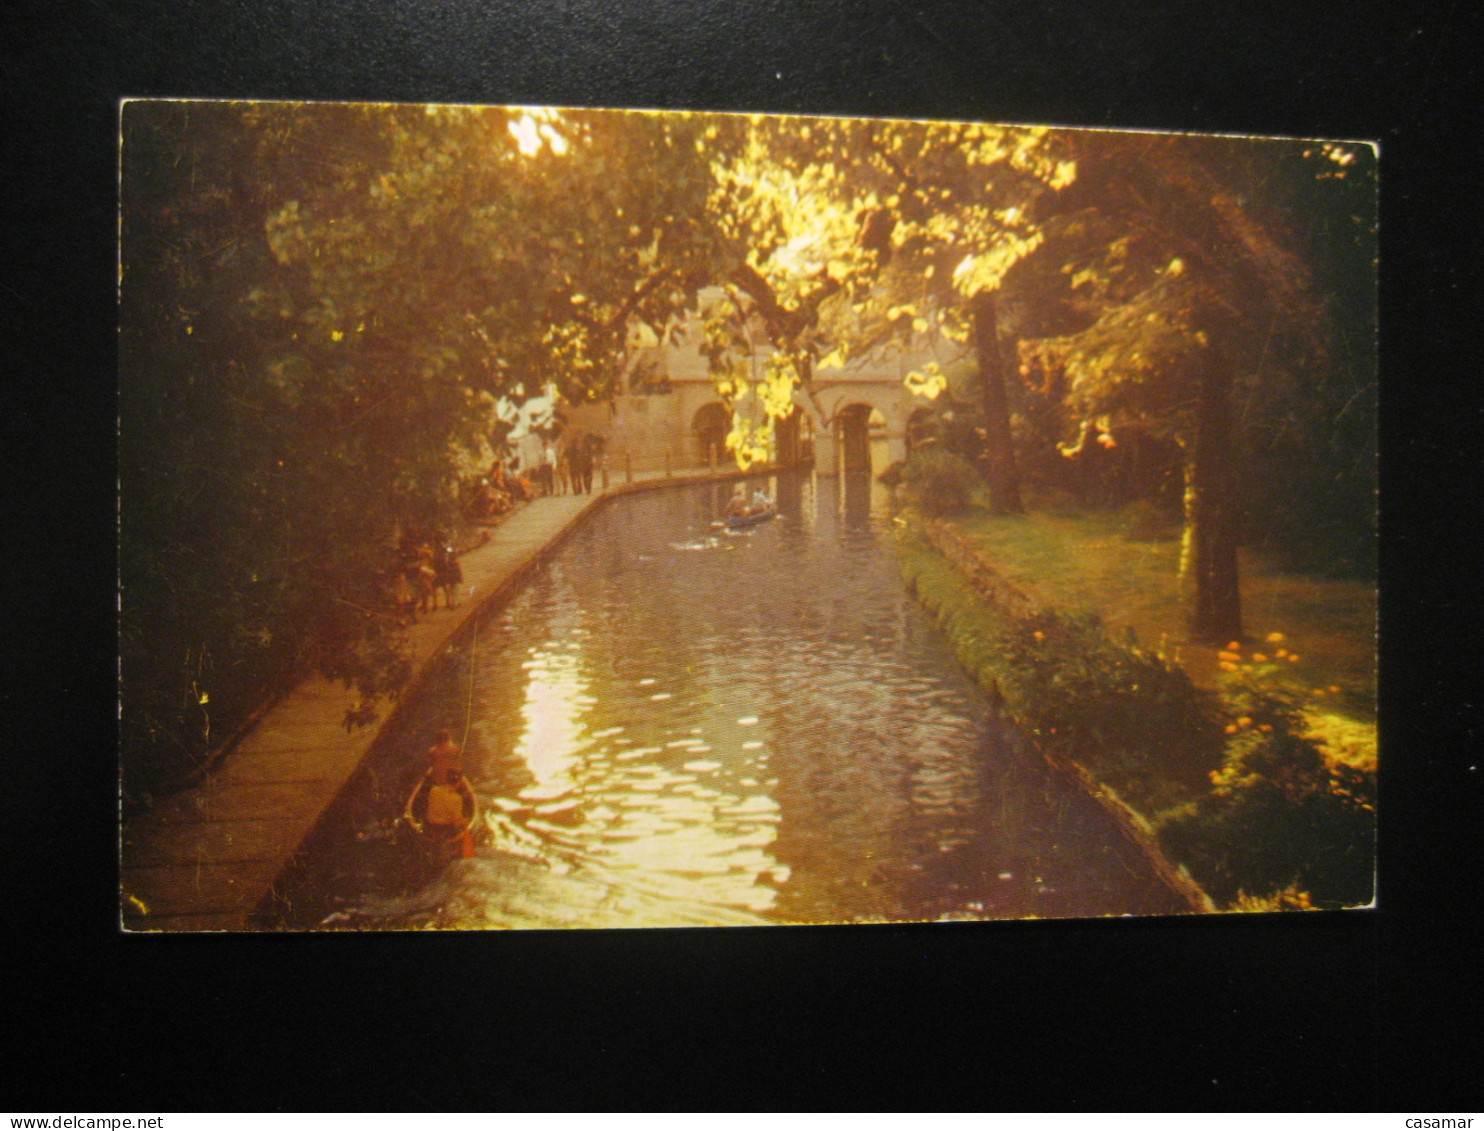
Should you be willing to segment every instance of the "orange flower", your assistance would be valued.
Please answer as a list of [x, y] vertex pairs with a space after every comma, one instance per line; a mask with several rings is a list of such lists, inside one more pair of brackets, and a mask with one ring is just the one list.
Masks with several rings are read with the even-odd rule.
[[1273, 632], [1267, 635], [1266, 639], [1268, 643], [1281, 643], [1286, 639], [1284, 634], [1280, 632]]
[[1268, 662], [1268, 658], [1266, 655], [1259, 653], [1253, 653], [1252, 660], [1256, 663], [1264, 663]]

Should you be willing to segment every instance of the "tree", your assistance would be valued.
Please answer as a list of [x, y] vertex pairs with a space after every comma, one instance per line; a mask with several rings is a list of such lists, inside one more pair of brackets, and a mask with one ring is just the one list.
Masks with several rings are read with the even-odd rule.
[[1187, 451], [1185, 576], [1190, 596], [1189, 623], [1194, 637], [1219, 644], [1242, 634], [1237, 558], [1241, 527], [1238, 395], [1250, 406], [1261, 391], [1325, 369], [1332, 324], [1310, 284], [1309, 264], [1274, 198], [1292, 179], [1296, 143], [1088, 134], [1075, 139], [1081, 173], [1077, 186], [1058, 201], [1062, 211], [1044, 222], [1056, 235], [1048, 250], [1073, 291], [1082, 290], [1091, 321], [1072, 332], [1027, 343], [1021, 352], [1026, 366], [1067, 375], [1067, 400], [1077, 415], [1146, 422], [1175, 436]]
[[[1069, 185], [1077, 172], [1046, 130], [953, 123], [753, 119], [747, 145], [719, 169], [717, 208], [741, 254], [728, 278], [738, 296], [723, 309], [735, 328], [713, 331], [711, 355], [724, 385], [737, 388], [735, 360], [751, 343], [735, 326], [737, 316], [757, 316], [776, 355], [768, 373], [770, 417], [788, 409], [794, 388], [810, 397], [814, 370], [820, 361], [843, 362], [887, 341], [940, 333], [976, 345], [987, 428], [984, 457], [994, 506], [1007, 512], [1021, 509], [1009, 424], [994, 294], [1009, 267], [1036, 247], [1041, 235], [1029, 221], [1029, 206], [1040, 194]], [[920, 388], [941, 389], [940, 375], [915, 374]]]
[[397, 535], [450, 527], [461, 452], [476, 449], [504, 411], [555, 386], [573, 400], [607, 397], [616, 386], [631, 320], [666, 321], [710, 270], [700, 218], [711, 183], [698, 121], [685, 117], [447, 107], [131, 102], [124, 111], [121, 325], [121, 645], [126, 779], [150, 789], [188, 772], [222, 734], [220, 720], [244, 717], [266, 686], [285, 686], [312, 669], [356, 685], [368, 702], [395, 692], [408, 675], [397, 625], [379, 601]]

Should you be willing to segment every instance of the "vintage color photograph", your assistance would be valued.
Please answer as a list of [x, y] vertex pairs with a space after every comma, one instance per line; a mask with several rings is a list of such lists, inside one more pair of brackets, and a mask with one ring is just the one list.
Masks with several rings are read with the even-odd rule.
[[965, 122], [451, 105], [135, 100], [120, 106], [119, 508], [120, 916], [126, 931], [450, 930], [852, 924], [1334, 910], [1373, 905], [1376, 828], [1377, 149], [1365, 141], [1143, 133]]

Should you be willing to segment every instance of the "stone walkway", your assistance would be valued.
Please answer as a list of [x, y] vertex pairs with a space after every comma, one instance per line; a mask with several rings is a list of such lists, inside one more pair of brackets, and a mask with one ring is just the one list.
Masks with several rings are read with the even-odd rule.
[[[247, 929], [250, 915], [374, 745], [382, 726], [345, 730], [343, 716], [358, 698], [352, 689], [317, 678], [305, 682], [272, 707], [200, 785], [169, 798], [121, 828], [121, 924], [127, 931], [230, 931]], [[461, 556], [464, 579], [458, 606], [424, 615], [407, 632], [415, 680], [464, 623], [508, 587], [603, 498], [634, 490], [741, 476], [737, 471], [683, 475], [642, 474], [589, 496], [555, 496], [532, 501], [496, 527], [489, 542]]]

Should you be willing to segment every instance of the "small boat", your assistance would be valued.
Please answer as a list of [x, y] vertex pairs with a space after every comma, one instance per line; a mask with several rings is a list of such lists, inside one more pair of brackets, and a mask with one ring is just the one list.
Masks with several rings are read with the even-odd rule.
[[726, 517], [726, 527], [733, 529], [747, 527], [759, 524], [777, 517], [778, 512], [776, 506], [771, 504], [760, 510], [740, 515]]
[[466, 778], [460, 773], [452, 784], [436, 784], [431, 770], [423, 775], [409, 796], [402, 815], [404, 822], [417, 833], [420, 841], [439, 858], [448, 860], [473, 854], [471, 831], [478, 811], [477, 797]]

